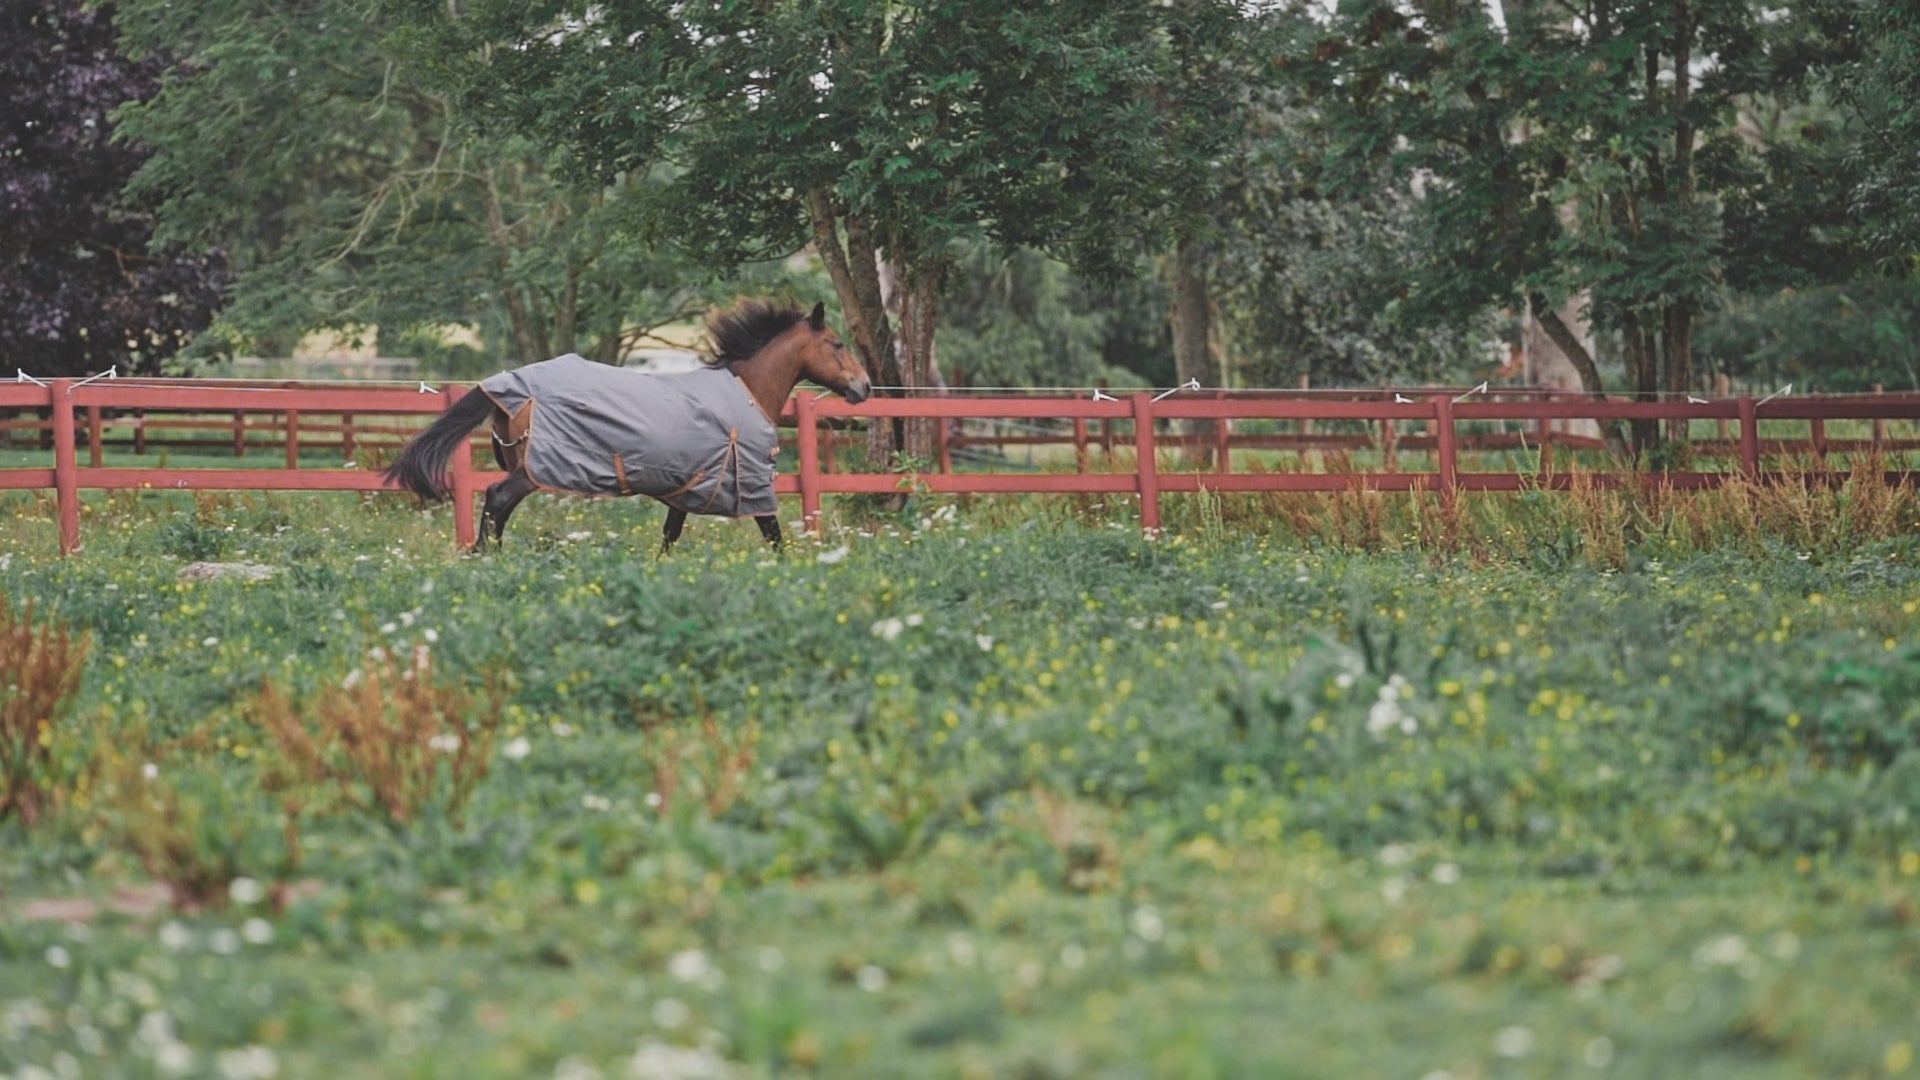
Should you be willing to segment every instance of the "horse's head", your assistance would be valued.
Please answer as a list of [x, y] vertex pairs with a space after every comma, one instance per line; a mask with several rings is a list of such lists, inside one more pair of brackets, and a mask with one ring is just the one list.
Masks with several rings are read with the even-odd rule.
[[850, 403], [857, 404], [870, 397], [871, 385], [868, 373], [858, 357], [826, 323], [824, 304], [817, 304], [800, 329], [808, 338], [800, 347], [802, 377], [840, 394]]

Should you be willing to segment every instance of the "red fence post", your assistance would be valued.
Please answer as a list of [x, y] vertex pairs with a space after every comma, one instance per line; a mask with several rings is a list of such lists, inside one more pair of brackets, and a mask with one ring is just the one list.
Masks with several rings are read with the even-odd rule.
[[1132, 411], [1135, 427], [1135, 443], [1138, 489], [1141, 501], [1141, 523], [1144, 532], [1156, 535], [1161, 527], [1158, 483], [1151, 396], [1144, 393], [1137, 393], [1132, 396]]
[[[1872, 444], [1877, 451], [1886, 439], [1887, 435], [1886, 422], [1884, 418], [1875, 418], [1872, 422]], [[1883, 384], [1875, 383], [1872, 387], [1872, 393], [1877, 396], [1884, 394]]]
[[290, 470], [299, 467], [299, 432], [300, 414], [298, 410], [288, 410], [284, 413], [286, 466]]
[[802, 393], [795, 398], [798, 463], [798, 478], [802, 507], [802, 530], [816, 538], [820, 536], [821, 498], [820, 493], [819, 444], [815, 413], [815, 400], [812, 394]]
[[1742, 469], [1748, 480], [1757, 480], [1760, 468], [1759, 441], [1757, 425], [1756, 403], [1750, 395], [1743, 395], [1738, 400], [1741, 446]]
[[244, 456], [246, 435], [246, 414], [241, 411], [236, 411], [233, 416], [233, 440], [234, 456], [239, 457]]
[[1431, 422], [1437, 438], [1436, 450], [1438, 461], [1440, 493], [1443, 506], [1451, 508], [1455, 498], [1457, 482], [1457, 454], [1456, 435], [1450, 397], [1443, 393], [1434, 398], [1434, 418]]
[[70, 398], [73, 382], [68, 379], [51, 380], [48, 390], [51, 401], [51, 427], [55, 464], [55, 482], [61, 554], [71, 554], [80, 550], [78, 476], [75, 416]]
[[[456, 543], [462, 550], [472, 548], [477, 542], [474, 506], [474, 487], [471, 442], [463, 438], [453, 454], [450, 464], [456, 537]], [[463, 388], [450, 386], [445, 393], [445, 408], [450, 411], [466, 392]]]

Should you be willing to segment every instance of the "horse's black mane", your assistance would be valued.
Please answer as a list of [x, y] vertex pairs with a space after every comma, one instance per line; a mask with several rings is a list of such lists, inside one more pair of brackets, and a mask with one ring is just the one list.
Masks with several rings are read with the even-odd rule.
[[794, 306], [785, 306], [762, 300], [744, 299], [727, 309], [714, 311], [707, 317], [706, 328], [708, 337], [705, 364], [716, 367], [747, 360], [764, 348], [775, 338], [806, 318], [806, 313]]

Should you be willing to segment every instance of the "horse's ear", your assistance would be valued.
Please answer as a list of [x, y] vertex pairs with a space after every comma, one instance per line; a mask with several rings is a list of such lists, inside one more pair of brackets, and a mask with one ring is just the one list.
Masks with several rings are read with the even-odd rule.
[[825, 310], [823, 302], [818, 302], [808, 318], [809, 325], [816, 333], [825, 330]]

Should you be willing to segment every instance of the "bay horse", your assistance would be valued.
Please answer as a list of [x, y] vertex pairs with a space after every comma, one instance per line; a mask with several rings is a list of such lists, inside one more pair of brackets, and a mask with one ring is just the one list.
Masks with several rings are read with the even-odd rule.
[[872, 392], [867, 370], [825, 321], [824, 304], [816, 304], [811, 313], [755, 299], [710, 312], [702, 368], [678, 375], [657, 375], [600, 364], [572, 354], [502, 372], [483, 381], [405, 447], [383, 478], [432, 502], [452, 496], [446, 466], [480, 424], [492, 422], [494, 457], [508, 477], [486, 488], [476, 552], [485, 548], [489, 529], [497, 546], [513, 511], [527, 495], [544, 490], [583, 494], [650, 495], [669, 507], [660, 550], [665, 555], [680, 537], [688, 513], [754, 517], [766, 542], [778, 548], [782, 539], [773, 490], [776, 419], [798, 382], [806, 378], [858, 404]]

